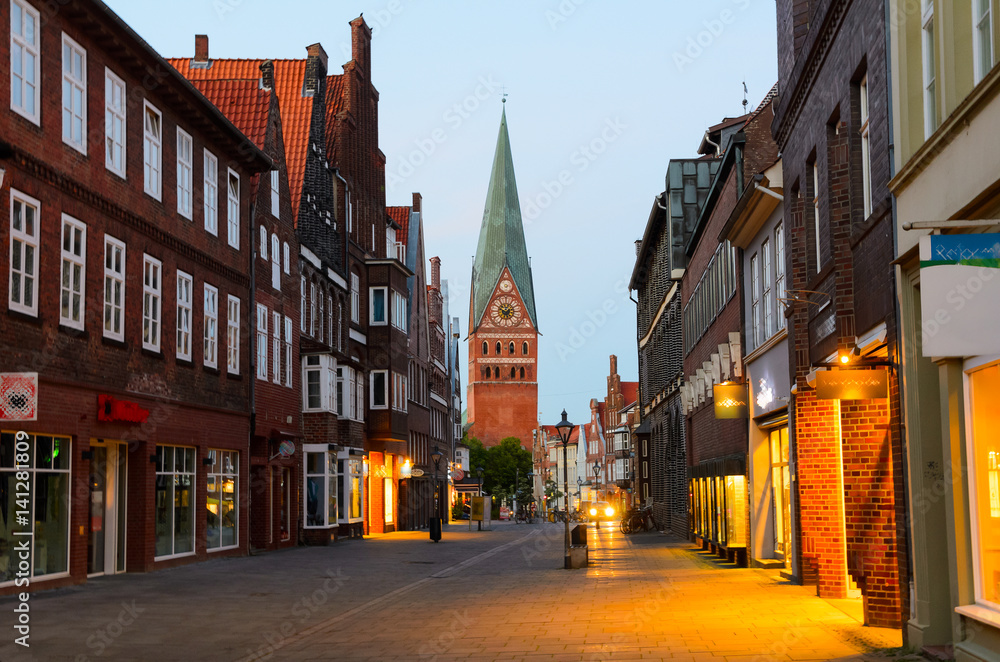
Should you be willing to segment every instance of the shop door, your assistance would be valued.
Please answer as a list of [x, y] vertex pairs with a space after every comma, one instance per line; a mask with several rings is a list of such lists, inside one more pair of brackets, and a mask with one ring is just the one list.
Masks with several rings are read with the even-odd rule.
[[787, 559], [791, 537], [790, 526], [790, 479], [788, 443], [788, 427], [781, 427], [770, 431], [769, 438], [772, 480], [772, 502], [774, 525], [774, 548], [775, 556], [782, 559]]
[[279, 488], [280, 492], [280, 541], [283, 542], [290, 540], [291, 515], [291, 472], [289, 468], [280, 468], [281, 476]]
[[88, 575], [114, 574], [125, 570], [125, 544], [126, 524], [125, 509], [126, 461], [127, 457], [123, 444], [92, 441], [89, 482], [89, 526], [88, 549]]

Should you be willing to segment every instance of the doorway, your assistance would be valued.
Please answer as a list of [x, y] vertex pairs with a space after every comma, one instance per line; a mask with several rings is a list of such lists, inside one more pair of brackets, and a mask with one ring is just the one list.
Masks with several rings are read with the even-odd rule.
[[126, 517], [127, 453], [125, 444], [120, 442], [97, 440], [91, 440], [91, 454], [89, 480], [88, 576], [95, 576], [125, 572]]
[[787, 559], [791, 537], [790, 496], [791, 497], [788, 439], [788, 427], [770, 429], [769, 437], [774, 537], [774, 554], [776, 558]]

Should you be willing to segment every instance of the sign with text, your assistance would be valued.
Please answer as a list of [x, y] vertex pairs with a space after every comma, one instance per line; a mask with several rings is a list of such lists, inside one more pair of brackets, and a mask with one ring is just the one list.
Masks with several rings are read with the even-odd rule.
[[484, 521], [485, 497], [481, 496], [473, 496], [472, 501], [470, 519], [472, 521]]
[[874, 368], [870, 369], [842, 370], [824, 370], [816, 372], [816, 397], [820, 399], [831, 399], [850, 400], [884, 398], [888, 398], [888, 370], [884, 368]]
[[963, 357], [1000, 352], [1000, 335], [996, 332], [1000, 321], [1000, 254], [1000, 234], [978, 234], [933, 235], [920, 237], [920, 290], [922, 314], [922, 354], [926, 357]]
[[98, 409], [97, 420], [103, 422], [116, 422], [145, 423], [149, 416], [149, 411], [130, 401], [118, 400], [109, 395], [99, 394], [98, 399]]
[[745, 384], [735, 383], [733, 384], [716, 384], [713, 389], [715, 418], [720, 419], [733, 419], [748, 418], [748, 392]]

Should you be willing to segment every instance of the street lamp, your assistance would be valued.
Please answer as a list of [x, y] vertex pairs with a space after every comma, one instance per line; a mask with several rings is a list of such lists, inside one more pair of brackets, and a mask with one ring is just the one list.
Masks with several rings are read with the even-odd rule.
[[[534, 484], [533, 479], [535, 475], [533, 471], [529, 471], [527, 475], [528, 480], [531, 487], [531, 496], [532, 494], [531, 501], [533, 502], [535, 498], [534, 489]], [[530, 504], [529, 507], [530, 509]]]
[[602, 468], [600, 464], [599, 460], [595, 460], [594, 464], [595, 486], [595, 493], [596, 497], [595, 500], [597, 501], [601, 500], [599, 492], [600, 490], [600, 482], [599, 478]]
[[434, 542], [438, 542], [441, 538], [441, 522], [439, 502], [439, 496], [438, 477], [439, 467], [443, 454], [436, 445], [431, 454], [431, 458], [434, 464], [434, 491], [433, 506], [434, 510], [429, 523], [430, 537]]
[[564, 408], [562, 412], [562, 420], [555, 425], [556, 430], [563, 445], [564, 477], [564, 490], [566, 497], [566, 509], [564, 521], [565, 525], [565, 537], [564, 546], [565, 550], [564, 559], [564, 569], [571, 569], [570, 544], [570, 539], [568, 503], [569, 503], [567, 449], [568, 444], [574, 425], [567, 420], [567, 414]]
[[[483, 493], [482, 488], [484, 469], [482, 466], [478, 466], [476, 470], [477, 475], [479, 480], [479, 497], [482, 497]], [[477, 530], [480, 531], [482, 530], [482, 518], [477, 523]], [[485, 508], [485, 504], [483, 507]]]

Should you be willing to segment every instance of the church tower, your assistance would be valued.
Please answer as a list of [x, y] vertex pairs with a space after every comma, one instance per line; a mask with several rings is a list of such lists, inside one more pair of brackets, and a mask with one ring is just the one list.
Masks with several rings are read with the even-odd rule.
[[488, 448], [508, 436], [518, 437], [525, 448], [532, 448], [532, 433], [537, 423], [537, 341], [539, 336], [530, 262], [527, 255], [506, 119], [503, 111], [473, 269], [470, 300], [468, 410], [469, 436], [479, 438]]

